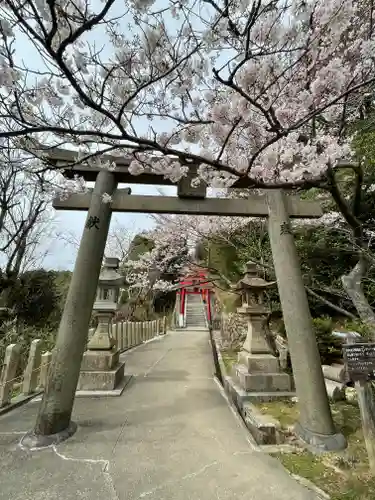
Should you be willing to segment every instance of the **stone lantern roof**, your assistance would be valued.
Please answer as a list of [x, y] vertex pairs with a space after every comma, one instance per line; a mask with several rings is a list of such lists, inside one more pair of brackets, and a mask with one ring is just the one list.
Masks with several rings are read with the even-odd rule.
[[251, 260], [246, 263], [246, 271], [244, 277], [239, 280], [235, 286], [235, 290], [243, 290], [250, 289], [262, 291], [275, 286], [277, 281], [268, 282], [259, 276], [259, 266]]
[[103, 267], [100, 273], [98, 282], [100, 286], [105, 286], [114, 287], [123, 285], [125, 280], [121, 274], [117, 272], [119, 265], [119, 258], [105, 258]]

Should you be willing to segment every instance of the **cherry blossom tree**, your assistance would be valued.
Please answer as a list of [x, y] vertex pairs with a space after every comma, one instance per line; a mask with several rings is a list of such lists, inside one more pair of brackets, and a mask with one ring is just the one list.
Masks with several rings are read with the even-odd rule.
[[139, 256], [138, 260], [128, 260], [125, 264], [126, 274], [127, 280], [131, 288], [150, 290], [169, 290], [181, 273], [189, 258], [189, 252], [187, 238], [184, 233], [175, 230], [175, 226], [171, 224], [167, 226], [161, 224], [145, 234], [153, 243], [153, 248]]
[[[375, 78], [374, 53], [374, 8], [372, 0], [128, 0], [105, 0], [99, 4], [73, 0], [3, 0], [0, 9], [1, 52], [0, 137], [13, 139], [17, 145], [45, 160], [45, 148], [64, 145], [78, 149], [77, 161], [115, 167], [102, 159], [104, 153], [130, 154], [132, 159], [129, 171], [136, 176], [149, 168], [176, 183], [194, 165], [196, 172], [195, 184], [203, 181], [213, 186], [253, 188], [309, 188], [316, 186], [330, 193], [342, 215], [351, 228], [355, 244], [360, 248], [358, 264], [347, 284], [354, 301], [360, 296], [354, 290], [369, 268], [362, 225], [358, 219], [363, 171], [361, 164], [353, 164], [351, 123], [366, 111], [371, 100]], [[354, 193], [349, 202], [339, 188], [339, 180], [350, 164]], [[36, 57], [24, 60], [23, 48]]]
[[181, 233], [176, 234], [171, 227], [160, 226], [156, 225], [154, 229], [143, 233], [141, 236], [152, 242], [151, 249], [140, 254], [137, 259], [128, 260], [123, 263], [123, 268], [131, 298], [129, 310], [129, 316], [133, 315], [138, 305], [144, 305], [148, 302], [152, 301], [158, 294], [169, 292], [175, 288], [176, 282], [187, 262], [189, 250], [187, 244], [187, 238]]
[[[31, 0], [25, 3], [18, 0], [4, 0], [0, 8], [1, 58], [0, 137], [16, 137], [23, 146], [40, 156], [40, 134], [48, 134], [47, 146], [66, 144], [79, 146], [82, 159], [91, 155], [96, 161], [105, 152], [126, 150], [135, 156], [130, 170], [135, 175], [142, 172], [153, 156], [152, 168], [175, 182], [186, 174], [189, 162], [194, 162], [198, 169], [197, 183], [201, 179], [215, 185], [274, 186], [278, 185], [294, 187], [327, 182], [339, 159], [351, 157], [347, 139], [347, 124], [361, 107], [374, 81], [373, 1], [367, 0], [168, 0], [127, 0], [121, 3], [111, 0], [96, 4], [83, 0]], [[37, 64], [24, 60], [23, 47], [39, 56]]]

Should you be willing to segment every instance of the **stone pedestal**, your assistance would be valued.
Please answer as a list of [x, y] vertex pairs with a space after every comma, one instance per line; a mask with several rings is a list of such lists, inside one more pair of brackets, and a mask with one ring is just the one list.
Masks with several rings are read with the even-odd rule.
[[114, 391], [123, 383], [125, 375], [124, 374], [125, 363], [119, 360], [120, 352], [115, 346], [111, 350], [105, 351], [97, 351], [89, 350], [84, 353], [82, 362], [80, 375], [77, 390], [80, 391]]
[[266, 340], [265, 331], [266, 323], [267, 319], [266, 310], [245, 305], [237, 309], [238, 313], [248, 317], [248, 329], [246, 338], [241, 350], [248, 354], [270, 354], [270, 348]]
[[238, 357], [238, 362], [233, 368], [233, 374], [242, 389], [247, 393], [283, 393], [283, 399], [286, 393], [291, 391], [291, 380], [289, 375], [281, 371], [278, 360], [272, 352], [269, 344], [266, 339], [267, 317], [267, 309], [262, 305], [252, 306], [248, 305], [244, 305], [237, 310], [241, 314], [248, 315], [248, 329], [247, 336]]
[[111, 336], [112, 320], [114, 313], [111, 311], [97, 311], [96, 315], [98, 319], [98, 325], [96, 329], [87, 346], [88, 350], [94, 350], [92, 351], [101, 350], [107, 351], [112, 349], [116, 344], [116, 340]]

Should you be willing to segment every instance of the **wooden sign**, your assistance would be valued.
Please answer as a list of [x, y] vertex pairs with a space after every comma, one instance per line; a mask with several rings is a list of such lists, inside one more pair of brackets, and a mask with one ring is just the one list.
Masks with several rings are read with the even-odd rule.
[[344, 360], [351, 380], [356, 381], [371, 380], [375, 380], [375, 343], [355, 343], [353, 344], [347, 344], [343, 345]]
[[368, 380], [374, 378], [375, 350], [375, 343], [355, 343], [355, 338], [349, 338], [344, 346], [344, 357], [346, 364], [348, 370], [354, 383], [357, 394], [358, 403], [361, 415], [362, 427], [371, 472], [375, 475], [375, 425], [373, 416], [375, 410], [371, 384]]

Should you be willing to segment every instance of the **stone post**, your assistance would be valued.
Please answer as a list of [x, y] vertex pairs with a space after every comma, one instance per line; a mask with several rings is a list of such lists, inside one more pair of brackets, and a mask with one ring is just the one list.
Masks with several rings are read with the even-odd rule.
[[133, 338], [132, 342], [133, 346], [136, 346], [137, 344], [136, 334], [138, 322], [135, 322], [135, 320], [132, 324], [132, 338]]
[[42, 347], [40, 339], [34, 339], [31, 344], [29, 353], [28, 362], [24, 373], [24, 377], [22, 387], [22, 391], [24, 395], [29, 395], [36, 391], [38, 384], [39, 375], [41, 362], [41, 347]]
[[313, 331], [310, 311], [299, 262], [285, 202], [285, 195], [281, 190], [267, 192], [269, 211], [269, 235], [280, 299], [293, 369], [296, 391], [299, 403], [300, 417], [296, 430], [302, 439], [316, 448], [322, 450], [339, 450], [346, 447], [346, 441], [343, 435], [336, 433], [331, 413], [322, 371], [316, 339]]
[[21, 349], [18, 344], [10, 344], [5, 351], [5, 355], [1, 372], [0, 379], [0, 408], [10, 404], [11, 400], [12, 392], [17, 372], [18, 365], [20, 360], [20, 355]]
[[145, 339], [145, 332], [143, 327], [143, 323], [141, 322], [140, 322], [138, 324], [140, 339], [140, 343], [144, 343]]
[[161, 325], [161, 320], [160, 318], [156, 320], [156, 335], [158, 336], [160, 335]]
[[130, 324], [130, 329], [131, 345], [133, 348], [136, 344], [135, 339], [135, 329], [136, 323], [132, 321]]
[[40, 372], [39, 387], [45, 389], [47, 385], [49, 369], [52, 358], [52, 353], [50, 352], [46, 352], [41, 355], [41, 363]]
[[138, 323], [136, 322], [132, 322], [132, 345], [135, 346], [137, 345], [137, 327]]
[[[46, 441], [51, 442], [67, 437], [75, 432], [76, 425], [71, 422], [71, 417], [80, 370], [81, 363], [87, 340], [90, 319], [97, 290], [97, 286], [112, 213], [110, 203], [103, 203], [103, 194], [113, 195], [116, 187], [115, 175], [108, 170], [101, 170], [97, 177], [92, 195], [71, 281], [64, 308], [56, 341], [55, 351], [50, 368], [49, 382], [42, 399], [34, 432], [31, 436], [30, 446], [46, 446]], [[51, 436], [48, 440], [37, 437]]]
[[123, 349], [123, 321], [119, 321], [117, 324], [118, 345], [118, 348], [121, 352]]
[[132, 346], [132, 335], [131, 337], [132, 331], [132, 324], [129, 320], [127, 323], [127, 344], [128, 348], [131, 348]]
[[157, 320], [154, 320], [152, 323], [152, 333], [153, 339], [157, 334]]
[[121, 321], [121, 348], [122, 350], [127, 349], [128, 345], [128, 336], [127, 338], [128, 332], [127, 325], [128, 325], [127, 321]]
[[126, 324], [126, 347], [129, 349], [131, 346], [130, 329], [130, 322], [127, 321]]
[[167, 333], [167, 318], [165, 315], [163, 318], [162, 329], [162, 333], [165, 334]]
[[141, 335], [140, 324], [137, 322], [135, 326], [136, 326], [136, 345], [139, 345], [141, 342]]

